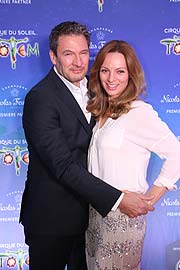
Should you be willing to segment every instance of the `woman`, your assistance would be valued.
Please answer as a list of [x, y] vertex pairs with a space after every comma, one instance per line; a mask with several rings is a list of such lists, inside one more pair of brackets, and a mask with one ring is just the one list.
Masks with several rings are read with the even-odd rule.
[[[87, 108], [95, 117], [97, 122], [93, 130], [93, 134], [89, 148], [88, 161], [89, 171], [113, 186], [125, 192], [136, 192], [153, 194], [154, 198], [150, 203], [154, 205], [167, 190], [176, 189], [175, 182], [180, 178], [180, 143], [164, 122], [159, 118], [157, 114], [150, 105], [141, 100], [140, 96], [145, 92], [145, 82], [142, 68], [133, 49], [128, 43], [123, 41], [113, 40], [108, 43], [100, 50], [92, 67], [90, 75], [89, 90], [90, 99]], [[140, 270], [140, 264], [146, 225], [145, 215], [135, 218], [131, 218], [120, 212], [120, 210], [112, 211], [104, 218], [91, 207], [89, 226], [86, 236], [87, 242], [87, 257], [89, 270], [120, 270], [127, 269]], [[146, 173], [151, 151], [160, 156], [164, 161], [161, 171], [154, 183], [151, 189], [147, 192], [148, 188], [148, 184], [146, 180]]]

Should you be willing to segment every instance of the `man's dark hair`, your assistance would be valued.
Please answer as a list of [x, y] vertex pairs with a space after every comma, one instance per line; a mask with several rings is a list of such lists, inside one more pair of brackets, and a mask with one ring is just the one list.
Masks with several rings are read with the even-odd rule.
[[57, 53], [58, 39], [59, 37], [65, 35], [82, 35], [86, 38], [88, 46], [89, 48], [90, 44], [90, 34], [86, 26], [77, 22], [73, 21], [68, 21], [61, 23], [54, 27], [51, 32], [49, 38], [49, 46], [50, 48], [54, 53], [57, 57]]

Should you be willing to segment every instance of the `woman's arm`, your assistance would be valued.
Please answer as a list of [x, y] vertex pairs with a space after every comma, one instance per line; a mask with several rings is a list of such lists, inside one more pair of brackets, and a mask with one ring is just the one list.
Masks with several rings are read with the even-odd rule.
[[148, 202], [150, 203], [149, 204], [153, 205], [157, 203], [156, 202], [169, 190], [165, 187], [153, 185], [151, 189], [145, 194], [149, 196], [154, 196], [152, 200]]

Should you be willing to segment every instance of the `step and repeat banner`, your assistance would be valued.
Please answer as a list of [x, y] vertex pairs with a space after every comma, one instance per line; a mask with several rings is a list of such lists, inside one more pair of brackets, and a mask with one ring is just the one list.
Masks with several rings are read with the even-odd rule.
[[[135, 49], [144, 69], [147, 83], [147, 99], [158, 112], [161, 118], [167, 123], [179, 140], [180, 138], [180, 7], [180, 0], [125, 0], [78, 0], [74, 1], [70, 0], [53, 1], [47, 0], [0, 0], [0, 269], [27, 270], [29, 265], [28, 248], [24, 242], [23, 227], [18, 223], [20, 206], [29, 161], [27, 146], [22, 127], [22, 114], [25, 96], [32, 86], [36, 83], [49, 71], [51, 64], [49, 59], [48, 36], [53, 27], [63, 21], [70, 20], [75, 20], [87, 25], [91, 34], [90, 59], [90, 68], [99, 49], [108, 41], [112, 39], [122, 39], [128, 41]], [[147, 231], [143, 253], [142, 270], [180, 270], [180, 181], [177, 182], [178, 190], [167, 193], [156, 206], [155, 212], [148, 214], [147, 219]], [[161, 161], [157, 156], [152, 155], [148, 171], [148, 181], [151, 185], [158, 173], [161, 166]]]

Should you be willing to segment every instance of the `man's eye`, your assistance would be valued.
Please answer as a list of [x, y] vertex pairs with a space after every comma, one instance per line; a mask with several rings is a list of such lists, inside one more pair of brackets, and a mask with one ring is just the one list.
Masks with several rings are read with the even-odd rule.
[[84, 55], [87, 55], [88, 53], [89, 52], [85, 51], [80, 54]]
[[66, 56], [68, 56], [72, 54], [73, 53], [68, 52], [63, 54]]

